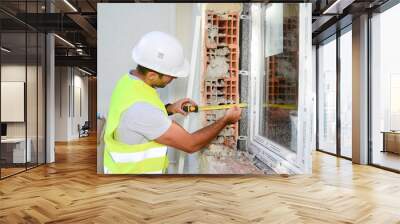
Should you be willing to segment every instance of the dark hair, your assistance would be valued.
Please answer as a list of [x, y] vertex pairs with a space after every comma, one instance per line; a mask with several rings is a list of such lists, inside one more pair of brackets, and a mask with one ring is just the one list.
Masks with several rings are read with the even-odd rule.
[[163, 75], [163, 74], [153, 70], [140, 65], [137, 65], [136, 70], [143, 75], [147, 75], [148, 72], [153, 72], [158, 74], [161, 79]]

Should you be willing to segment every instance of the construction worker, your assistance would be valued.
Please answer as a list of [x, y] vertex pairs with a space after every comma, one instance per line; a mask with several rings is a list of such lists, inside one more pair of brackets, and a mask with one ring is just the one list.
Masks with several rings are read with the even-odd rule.
[[198, 151], [211, 142], [226, 125], [235, 123], [240, 119], [241, 109], [237, 107], [229, 108], [223, 117], [212, 124], [193, 133], [189, 133], [178, 124], [167, 116], [178, 113], [184, 115], [188, 114], [182, 108], [184, 104], [197, 105], [190, 98], [182, 99], [171, 104], [163, 105], [155, 88], [163, 88], [177, 78], [188, 76], [188, 62], [184, 59], [182, 46], [177, 39], [170, 35], [162, 32], [154, 31], [144, 35], [132, 50], [132, 58], [137, 64], [136, 68], [123, 76], [118, 82], [111, 97], [104, 138], [105, 143], [104, 158], [104, 169], [106, 174], [162, 174], [168, 166], [167, 150], [168, 146], [190, 153]]

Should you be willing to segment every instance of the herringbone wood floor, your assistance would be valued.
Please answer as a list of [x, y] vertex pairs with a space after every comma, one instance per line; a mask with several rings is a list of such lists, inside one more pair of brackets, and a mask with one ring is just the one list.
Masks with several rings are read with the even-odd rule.
[[0, 223], [173, 223], [374, 223], [400, 223], [400, 175], [375, 168], [366, 166], [353, 165], [348, 161], [320, 153], [314, 155], [314, 173], [308, 176], [304, 175], [287, 177], [279, 176], [192, 176], [188, 177], [168, 176], [149, 177], [137, 176], [104, 176], [96, 174], [96, 146], [95, 138], [86, 138], [80, 141], [57, 145], [56, 163], [40, 167], [7, 179], [0, 181]]

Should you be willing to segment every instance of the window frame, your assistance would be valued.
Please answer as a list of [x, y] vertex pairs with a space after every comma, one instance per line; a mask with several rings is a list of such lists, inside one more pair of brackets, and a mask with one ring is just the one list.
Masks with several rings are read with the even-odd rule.
[[[299, 40], [299, 54], [298, 97], [297, 120], [297, 151], [293, 152], [273, 141], [259, 134], [260, 128], [260, 118], [261, 112], [260, 108], [261, 98], [263, 94], [261, 85], [262, 77], [264, 74], [264, 32], [265, 4], [258, 3], [252, 5], [251, 10], [250, 38], [251, 42], [250, 66], [249, 99], [249, 122], [250, 126], [249, 135], [248, 147], [255, 156], [278, 173], [300, 174], [301, 173], [311, 173], [311, 150], [315, 145], [315, 133], [315, 93], [312, 92], [312, 64], [311, 60], [312, 56], [311, 31], [311, 3], [284, 3], [287, 4], [299, 4]], [[272, 4], [280, 4], [278, 3], [269, 3]], [[313, 131], [306, 131], [311, 129]]]

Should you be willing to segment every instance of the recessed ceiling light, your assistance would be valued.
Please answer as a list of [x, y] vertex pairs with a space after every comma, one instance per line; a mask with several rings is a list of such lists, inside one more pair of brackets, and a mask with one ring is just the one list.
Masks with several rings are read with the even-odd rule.
[[1, 51], [3, 51], [7, 53], [10, 53], [12, 51], [4, 47], [1, 47]]
[[67, 1], [69, 0], [64, 0], [64, 1], [73, 11], [78, 12], [78, 10], [69, 2]]
[[356, 0], [337, 0], [331, 4], [328, 8], [324, 10], [322, 14], [342, 14], [344, 9], [354, 2]]
[[87, 71], [82, 69], [78, 67], [78, 71], [79, 70], [82, 72], [91, 76], [92, 74]]
[[75, 45], [74, 45], [70, 42], [60, 36], [56, 34], [53, 35], [68, 45], [74, 48], [75, 48]]

